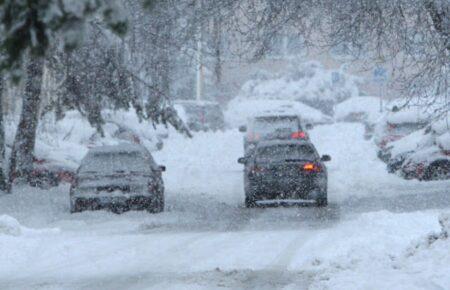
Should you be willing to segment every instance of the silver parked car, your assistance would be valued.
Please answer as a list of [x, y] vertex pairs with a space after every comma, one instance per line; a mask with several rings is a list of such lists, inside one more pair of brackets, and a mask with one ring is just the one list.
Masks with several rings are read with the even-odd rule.
[[141, 210], [147, 210], [151, 212], [162, 212], [164, 209], [164, 186], [162, 178], [162, 173], [166, 167], [157, 165], [153, 159], [150, 153], [145, 147], [135, 144], [122, 144], [113, 146], [104, 146], [93, 148], [89, 151], [82, 161], [70, 190], [70, 202], [71, 212], [79, 212], [85, 210], [94, 210], [106, 208], [118, 213], [132, 209]]

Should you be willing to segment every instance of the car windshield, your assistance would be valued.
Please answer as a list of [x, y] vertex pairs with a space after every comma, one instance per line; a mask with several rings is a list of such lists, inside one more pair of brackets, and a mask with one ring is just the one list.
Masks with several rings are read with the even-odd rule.
[[300, 130], [298, 120], [298, 118], [294, 117], [281, 117], [275, 116], [273, 117], [261, 117], [255, 118], [251, 129], [255, 132], [263, 134], [268, 134], [277, 131], [285, 131], [292, 132]]
[[267, 146], [259, 148], [257, 151], [256, 159], [260, 162], [265, 162], [297, 160], [315, 160], [315, 151], [311, 146], [307, 145], [287, 144], [289, 145], [283, 145]]
[[142, 154], [138, 152], [101, 152], [97, 153], [89, 154], [83, 161], [80, 168], [80, 173], [86, 172], [90, 172], [107, 173], [105, 174], [120, 172], [131, 172], [135, 171], [140, 172], [144, 171], [148, 167], [144, 161]]

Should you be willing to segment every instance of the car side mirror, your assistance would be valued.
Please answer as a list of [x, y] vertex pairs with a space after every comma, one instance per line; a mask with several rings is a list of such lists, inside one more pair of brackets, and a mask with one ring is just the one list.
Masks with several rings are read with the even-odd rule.
[[238, 163], [242, 164], [246, 164], [247, 162], [247, 158], [245, 157], [241, 157], [238, 159]]
[[162, 165], [161, 165], [158, 167], [161, 172], [165, 172], [166, 170], [166, 166]]
[[246, 132], [247, 131], [247, 127], [244, 125], [239, 127], [239, 132]]
[[313, 125], [309, 123], [308, 122], [305, 126], [306, 129], [309, 130], [313, 129]]
[[324, 162], [331, 161], [331, 156], [329, 155], [322, 155], [321, 160], [322, 161]]

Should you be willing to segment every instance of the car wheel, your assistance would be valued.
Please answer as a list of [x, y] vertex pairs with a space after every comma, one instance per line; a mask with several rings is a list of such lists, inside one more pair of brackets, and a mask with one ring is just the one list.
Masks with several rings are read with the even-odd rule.
[[163, 212], [165, 207], [165, 203], [164, 196], [165, 195], [161, 194], [158, 202], [158, 212]]
[[450, 177], [450, 161], [444, 160], [442, 161], [438, 161], [431, 164], [427, 169], [424, 175], [423, 179], [426, 180], [436, 180], [449, 179]]
[[72, 203], [71, 201], [70, 207], [70, 211], [71, 213], [75, 213], [82, 212], [84, 209], [84, 207], [83, 207], [81, 202], [77, 199], [75, 199]]
[[317, 206], [320, 207], [326, 207], [328, 205], [328, 201], [326, 197], [324, 198], [318, 198], [316, 201]]
[[156, 198], [149, 199], [147, 203], [146, 204], [146, 208], [147, 212], [152, 213], [158, 213], [163, 211], [164, 207], [164, 200], [159, 197], [159, 196]]
[[116, 214], [121, 214], [129, 210], [129, 209], [126, 205], [122, 204], [116, 204], [112, 203], [110, 207], [111, 212], [115, 213]]
[[252, 208], [256, 207], [256, 203], [254, 199], [255, 198], [253, 198], [246, 196], [245, 199], [245, 207], [248, 208]]

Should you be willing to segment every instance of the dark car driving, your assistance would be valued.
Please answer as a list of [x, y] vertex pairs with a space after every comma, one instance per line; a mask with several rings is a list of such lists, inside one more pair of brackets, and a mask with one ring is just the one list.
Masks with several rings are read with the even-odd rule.
[[94, 148], [89, 151], [82, 161], [70, 190], [70, 202], [71, 212], [79, 212], [85, 210], [94, 210], [106, 208], [118, 213], [131, 209], [142, 210], [146, 210], [152, 212], [162, 212], [164, 209], [164, 187], [162, 177], [162, 171], [165, 171], [165, 167], [156, 164], [148, 150], [144, 147], [140, 145], [130, 144], [123, 144], [112, 146], [103, 146]]
[[268, 140], [308, 140], [308, 136], [301, 122], [300, 118], [296, 115], [285, 115], [282, 114], [278, 115], [263, 115], [252, 118], [249, 122], [248, 126], [240, 126], [240, 132], [247, 132], [246, 136], [244, 136], [244, 150], [246, 153], [255, 148], [256, 144], [261, 141]]
[[331, 160], [330, 156], [326, 155], [320, 157], [313, 144], [307, 141], [293, 140], [285, 141], [267, 141], [259, 142], [255, 149], [254, 154], [246, 157], [239, 158], [238, 162], [245, 165], [244, 174], [245, 203], [246, 207], [252, 207], [260, 205], [273, 204], [315, 204], [318, 206], [327, 206], [327, 171], [323, 162]]

